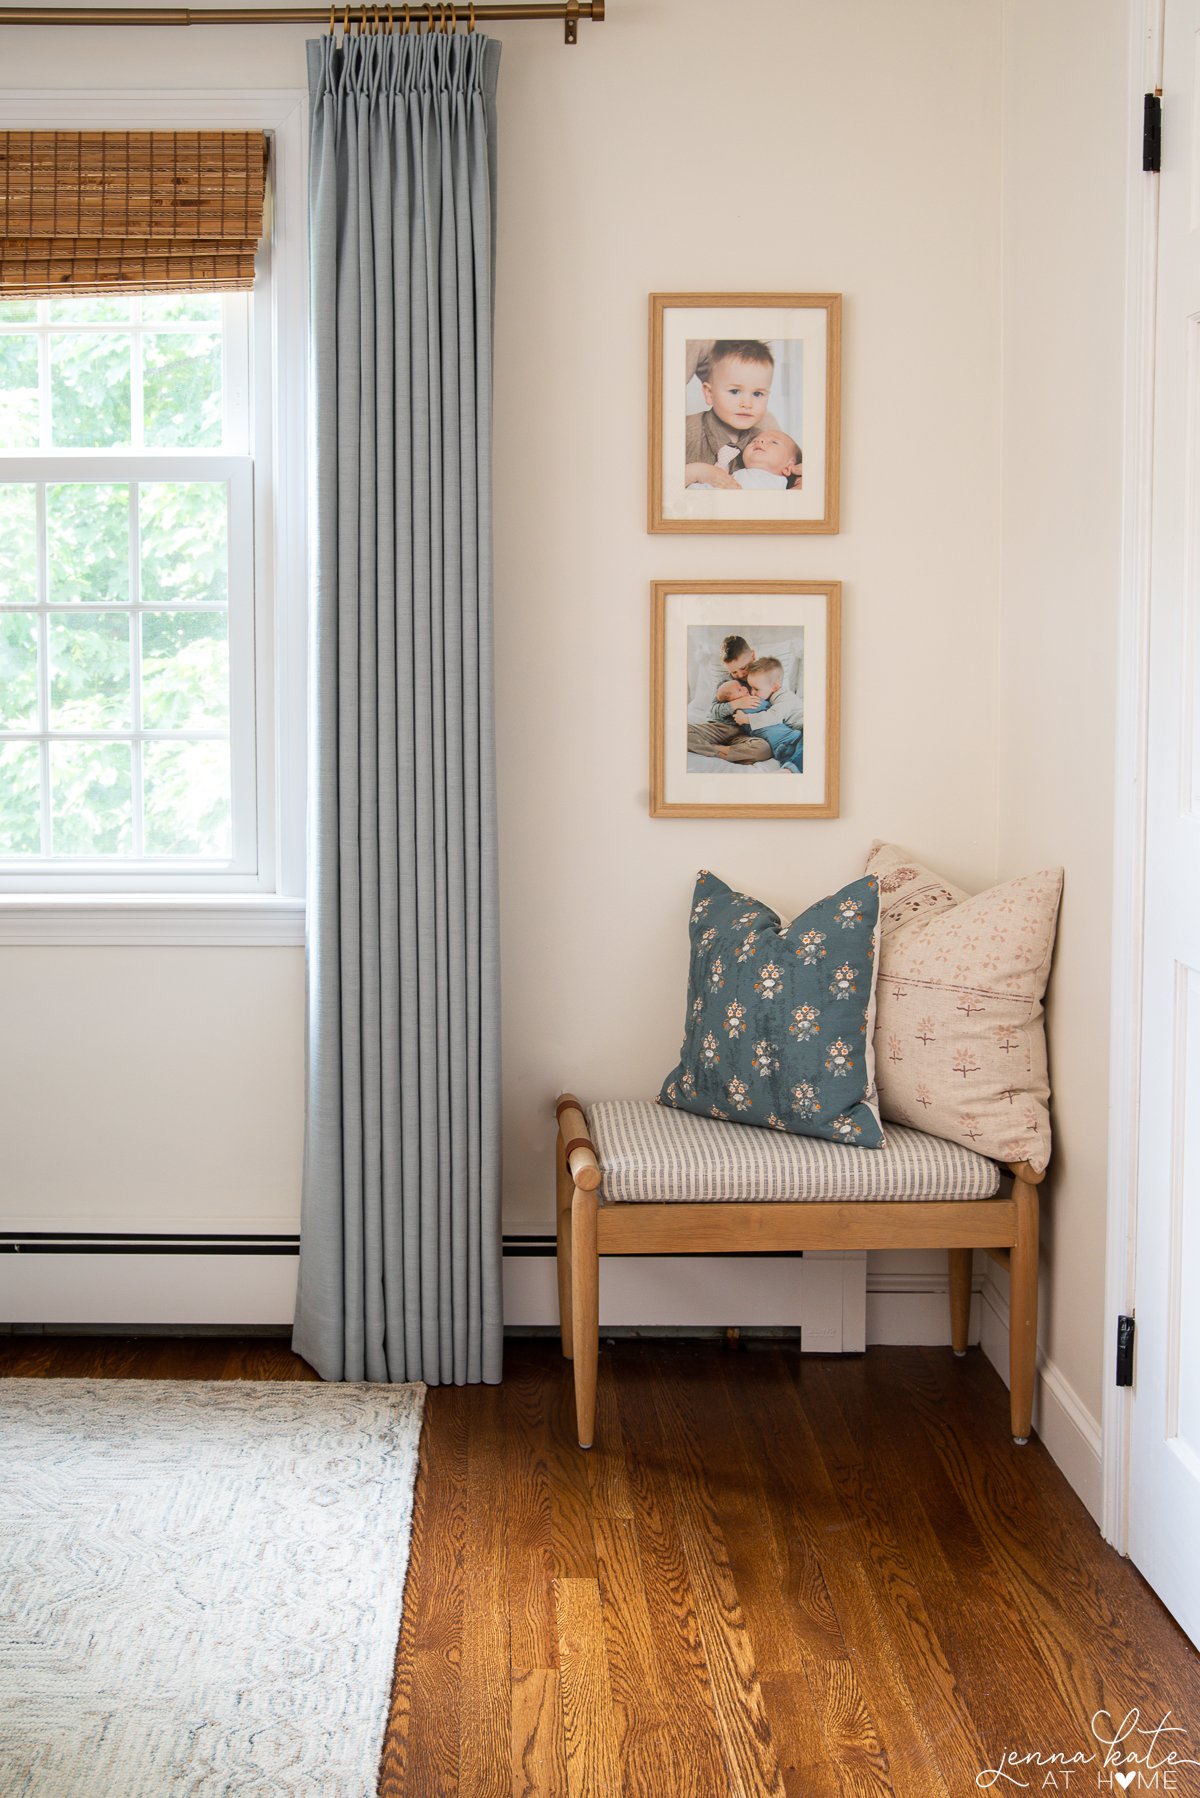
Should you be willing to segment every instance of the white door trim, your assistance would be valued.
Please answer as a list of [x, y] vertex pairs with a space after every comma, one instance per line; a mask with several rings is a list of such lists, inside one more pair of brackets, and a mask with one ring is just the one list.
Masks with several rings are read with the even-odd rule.
[[1140, 141], [1145, 94], [1161, 86], [1164, 0], [1130, 0], [1129, 115], [1130, 168], [1127, 207], [1121, 608], [1118, 616], [1111, 996], [1110, 1106], [1105, 1302], [1106, 1357], [1102, 1392], [1102, 1533], [1122, 1553], [1127, 1553], [1131, 1390], [1115, 1386], [1113, 1376], [1117, 1316], [1130, 1312], [1134, 1299], [1144, 915], [1148, 682], [1159, 181], [1142, 171], [1134, 149]]

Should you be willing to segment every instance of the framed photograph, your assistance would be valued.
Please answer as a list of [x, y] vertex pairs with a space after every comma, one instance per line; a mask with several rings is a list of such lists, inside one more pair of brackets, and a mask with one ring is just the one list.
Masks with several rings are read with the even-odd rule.
[[693, 295], [655, 294], [650, 299], [650, 436], [649, 528], [651, 532], [714, 533], [837, 533], [839, 526], [841, 296], [824, 294]]
[[652, 589], [650, 813], [656, 817], [828, 818], [839, 815], [840, 582], [763, 582], [655, 582]]

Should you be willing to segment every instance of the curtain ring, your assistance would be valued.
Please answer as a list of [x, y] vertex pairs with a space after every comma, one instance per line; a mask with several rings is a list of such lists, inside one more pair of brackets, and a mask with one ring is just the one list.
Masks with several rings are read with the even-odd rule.
[[388, 0], [387, 9], [387, 34], [390, 38], [394, 31], [394, 25], [393, 8], [391, 0]]
[[380, 14], [377, 2], [372, 8], [373, 15], [371, 33], [372, 36], [377, 36], [380, 31]]
[[350, 7], [349, 0], [346, 0], [342, 24], [343, 42], [349, 34], [350, 28]]
[[425, 26], [425, 34], [427, 35], [434, 30], [434, 13], [432, 0], [428, 0], [427, 7], [427, 16]]
[[410, 8], [406, 0], [404, 7], [403, 35], [408, 36], [411, 27]]
[[449, 14], [450, 18], [450, 33], [457, 36], [458, 30], [458, 14], [456, 5], [451, 1], [450, 10]]
[[468, 33], [474, 33], [476, 28], [475, 4], [475, 0], [469, 0], [468, 27]]
[[335, 4], [331, 4], [330, 12], [329, 33], [331, 38], [335, 35], [336, 25], [336, 17]]

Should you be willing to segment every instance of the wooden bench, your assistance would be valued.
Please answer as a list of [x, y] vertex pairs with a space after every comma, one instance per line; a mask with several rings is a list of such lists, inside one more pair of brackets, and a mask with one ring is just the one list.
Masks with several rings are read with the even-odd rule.
[[[600, 1148], [579, 1099], [566, 1093], [557, 1100], [557, 1270], [563, 1355], [573, 1360], [578, 1441], [586, 1449], [593, 1442], [599, 1338], [599, 1256], [910, 1248], [948, 1250], [951, 1338], [956, 1355], [967, 1351], [973, 1249], [982, 1248], [1010, 1272], [1010, 1397], [1012, 1438], [1024, 1444], [1031, 1431], [1037, 1336], [1039, 1186], [1044, 1176], [1024, 1163], [1006, 1164], [1013, 1183], [1007, 1196], [979, 1196], [1000, 1186], [1000, 1167], [986, 1158], [917, 1131], [890, 1127], [888, 1148], [859, 1149], [703, 1119], [638, 1100], [593, 1106]], [[878, 1180], [896, 1196], [824, 1197], [823, 1192], [852, 1186], [869, 1195]], [[946, 1186], [962, 1188], [962, 1196], [941, 1196]]]

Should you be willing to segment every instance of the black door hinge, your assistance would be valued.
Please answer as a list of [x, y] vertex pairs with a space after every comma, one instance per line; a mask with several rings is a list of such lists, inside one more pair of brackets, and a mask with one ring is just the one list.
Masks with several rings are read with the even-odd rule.
[[1144, 172], [1161, 172], [1162, 103], [1158, 93], [1146, 93], [1144, 100], [1143, 146], [1142, 168]]
[[1132, 1316], [1120, 1315], [1118, 1319], [1116, 1365], [1116, 1384], [1120, 1387], [1133, 1385], [1135, 1321]]

